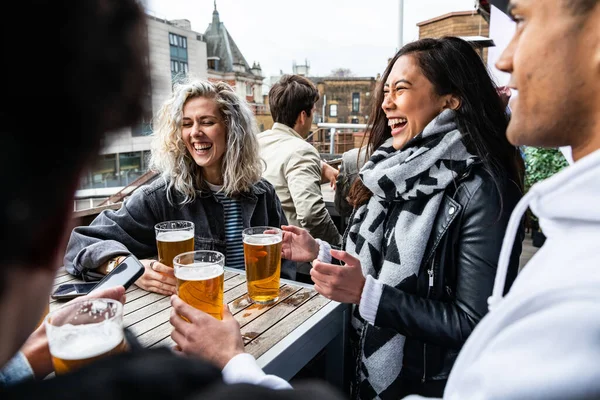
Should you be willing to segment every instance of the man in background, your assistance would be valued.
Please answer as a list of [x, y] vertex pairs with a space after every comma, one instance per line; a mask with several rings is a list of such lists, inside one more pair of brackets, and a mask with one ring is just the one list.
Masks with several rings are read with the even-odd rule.
[[322, 182], [335, 182], [337, 171], [322, 161], [316, 149], [304, 140], [310, 132], [315, 104], [319, 98], [317, 88], [307, 78], [297, 75], [285, 75], [269, 90], [269, 100], [270, 110], [275, 123], [271, 129], [258, 134], [261, 156], [266, 163], [266, 169], [262, 176], [274, 186], [289, 224], [307, 229], [313, 237], [324, 240], [333, 245], [341, 245], [341, 237], [326, 208], [320, 186]]

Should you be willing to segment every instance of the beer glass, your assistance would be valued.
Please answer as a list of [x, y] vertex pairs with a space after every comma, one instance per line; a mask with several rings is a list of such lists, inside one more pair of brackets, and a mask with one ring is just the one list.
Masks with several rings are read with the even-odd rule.
[[215, 318], [221, 320], [222, 315], [224, 284], [224, 267], [225, 257], [221, 252], [201, 250], [183, 253], [176, 256], [174, 260], [174, 272], [177, 282], [177, 294], [182, 300], [193, 307], [209, 314]]
[[48, 314], [45, 323], [50, 353], [56, 374], [62, 374], [79, 368], [106, 356], [122, 352], [127, 348], [124, 337], [122, 315], [123, 317], [123, 305], [117, 300], [100, 298], [83, 300], [68, 304]]
[[248, 290], [248, 294], [251, 300], [259, 304], [269, 304], [274, 302], [278, 299], [279, 293], [281, 262], [282, 240], [282, 230], [272, 227], [252, 227], [242, 230], [246, 275]]
[[173, 267], [173, 259], [179, 254], [194, 250], [194, 223], [187, 221], [168, 221], [155, 224], [155, 229], [158, 254], [158, 261], [163, 264], [168, 266]]

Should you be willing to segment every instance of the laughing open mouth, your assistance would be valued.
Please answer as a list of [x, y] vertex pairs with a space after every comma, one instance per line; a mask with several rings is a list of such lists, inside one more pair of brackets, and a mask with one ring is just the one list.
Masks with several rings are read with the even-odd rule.
[[207, 151], [211, 149], [213, 145], [210, 143], [194, 143], [193, 145], [196, 152], [203, 152]]
[[399, 129], [403, 128], [407, 123], [407, 119], [405, 118], [393, 118], [388, 120], [388, 124], [391, 128], [393, 131]]

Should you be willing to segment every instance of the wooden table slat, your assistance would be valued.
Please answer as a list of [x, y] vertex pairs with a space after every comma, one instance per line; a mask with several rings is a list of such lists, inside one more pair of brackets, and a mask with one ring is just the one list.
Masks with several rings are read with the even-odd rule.
[[172, 348], [173, 347], [177, 344], [172, 340], [173, 339], [169, 336], [162, 340], [152, 345], [151, 347], [163, 347], [163, 346]]
[[65, 267], [63, 266], [62, 266], [57, 270], [56, 277], [60, 277], [65, 275], [68, 274], [68, 273]]
[[[247, 285], [245, 285], [239, 296], [238, 296], [232, 301], [228, 303], [229, 311], [234, 315], [244, 309], [253, 304], [247, 295]], [[286, 285], [280, 282], [280, 291]]]
[[236, 273], [231, 271], [224, 271], [224, 279], [225, 281], [234, 277], [238, 276], [240, 275]]
[[77, 281], [71, 283], [81, 283], [82, 281], [75, 277], [69, 274], [67, 274], [59, 277], [54, 280], [53, 287], [53, 291], [58, 285], [73, 281]]
[[307, 301], [311, 298], [318, 294], [314, 291], [309, 289], [304, 288], [274, 306], [267, 308], [262, 317], [251, 322], [246, 325], [241, 329], [245, 344], [251, 341], [270, 328], [291, 313], [303, 303]]
[[168, 336], [170, 339], [170, 335], [173, 329], [169, 321], [166, 322], [155, 327], [155, 328], [140, 335], [137, 338], [142, 346], [147, 347], [152, 347], [160, 342], [164, 341]]
[[[138, 291], [142, 293], [142, 295], [135, 298], [130, 298], [128, 294], [126, 303], [124, 307], [124, 316], [132, 313], [141, 308], [148, 307], [152, 307], [152, 304], [166, 297], [162, 294], [147, 292], [141, 289]], [[139, 292], [137, 291], [130, 293], [132, 294], [136, 294]]]
[[296, 286], [286, 285], [280, 289], [279, 299], [273, 304], [268, 306], [260, 305], [251, 302], [247, 295], [243, 299], [238, 299], [233, 303], [238, 303], [234, 308], [235, 310], [245, 304], [246, 308], [234, 314], [235, 318], [242, 327], [259, 317], [278, 304], [286, 300], [291, 296], [303, 289]]
[[263, 354], [281, 340], [288, 335], [302, 323], [317, 312], [317, 311], [331, 301], [320, 295], [313, 297], [294, 310], [274, 327], [268, 330], [250, 342], [245, 345], [245, 350], [256, 358], [260, 357]]
[[[227, 269], [224, 275], [224, 301], [240, 324], [246, 351], [258, 358], [282, 340], [308, 320], [318, 324], [319, 319], [309, 320], [313, 316], [330, 301], [305, 285], [283, 280], [280, 287], [280, 297], [277, 302], [271, 305], [260, 305], [252, 303], [247, 296], [247, 285], [244, 272]], [[146, 347], [171, 346], [175, 344], [170, 337], [172, 327], [169, 321], [171, 313], [170, 297], [150, 292], [133, 285], [127, 291], [127, 301], [124, 308], [124, 326], [128, 327], [137, 337], [141, 345]], [[55, 286], [67, 282], [78, 283], [83, 281], [72, 276], [62, 268], [56, 273]], [[66, 302], [50, 299], [50, 310], [61, 306]], [[293, 376], [296, 370], [283, 373]], [[284, 362], [278, 368], [285, 365], [285, 359], [279, 359], [279, 363]], [[285, 357], [285, 350], [280, 356]]]
[[224, 292], [226, 292], [231, 289], [243, 283], [245, 285], [246, 281], [245, 276], [241, 275], [236, 276], [224, 281]]

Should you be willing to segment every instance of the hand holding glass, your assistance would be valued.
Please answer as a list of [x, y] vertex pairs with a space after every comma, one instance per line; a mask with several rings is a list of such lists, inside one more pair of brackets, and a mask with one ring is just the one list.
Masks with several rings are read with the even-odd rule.
[[70, 303], [50, 313], [45, 319], [46, 331], [51, 355], [56, 374], [62, 374], [76, 369], [106, 356], [124, 351], [127, 347], [124, 337], [122, 315], [123, 317], [123, 305], [117, 300], [102, 298], [98, 299], [88, 299]]

